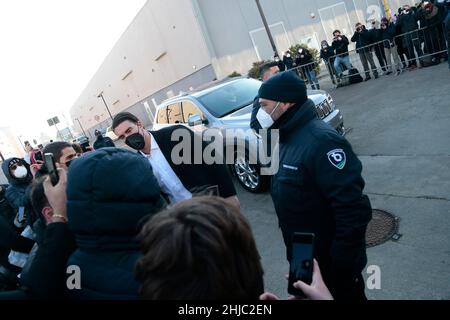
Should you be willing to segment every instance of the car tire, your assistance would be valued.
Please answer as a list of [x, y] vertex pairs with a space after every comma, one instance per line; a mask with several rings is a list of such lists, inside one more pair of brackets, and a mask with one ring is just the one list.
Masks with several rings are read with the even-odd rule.
[[230, 165], [230, 169], [237, 180], [242, 187], [246, 190], [253, 193], [261, 193], [267, 190], [269, 186], [270, 180], [270, 176], [262, 175], [260, 173], [260, 166], [257, 164], [250, 164], [249, 158], [247, 154], [244, 156], [239, 156], [236, 154], [234, 158], [234, 163]]

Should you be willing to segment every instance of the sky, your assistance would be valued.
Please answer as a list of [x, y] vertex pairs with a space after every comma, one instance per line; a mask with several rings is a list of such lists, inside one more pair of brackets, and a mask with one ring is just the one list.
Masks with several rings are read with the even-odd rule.
[[11, 126], [17, 134], [29, 139], [39, 139], [40, 131], [55, 136], [55, 128], [49, 128], [46, 120], [57, 115], [64, 123], [63, 113], [71, 125], [69, 111], [107, 55], [147, 0], [0, 0], [0, 126]]

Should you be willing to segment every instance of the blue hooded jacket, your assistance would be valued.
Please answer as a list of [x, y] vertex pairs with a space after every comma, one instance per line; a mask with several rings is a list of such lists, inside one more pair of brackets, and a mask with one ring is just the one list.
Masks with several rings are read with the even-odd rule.
[[134, 267], [137, 260], [141, 255], [139, 243], [136, 238], [144, 218], [156, 213], [165, 205], [160, 193], [160, 189], [148, 160], [140, 155], [123, 149], [113, 148], [104, 148], [74, 160], [71, 164], [68, 175], [67, 198], [67, 208], [69, 227], [76, 237], [77, 249], [69, 258], [68, 265], [77, 265], [81, 272], [81, 290], [69, 290], [69, 297], [77, 299], [137, 299], [139, 286], [134, 276]]

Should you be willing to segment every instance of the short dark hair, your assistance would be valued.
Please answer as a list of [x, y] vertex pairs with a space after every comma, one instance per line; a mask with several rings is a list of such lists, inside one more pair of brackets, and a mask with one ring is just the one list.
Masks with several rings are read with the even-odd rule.
[[129, 112], [120, 112], [114, 116], [112, 124], [112, 130], [113, 130], [123, 122], [128, 120], [129, 121], [136, 124], [139, 120], [137, 117]]
[[42, 154], [49, 153], [53, 154], [53, 155], [55, 162], [59, 162], [62, 155], [62, 150], [63, 150], [68, 147], [72, 147], [72, 144], [69, 143], [64, 141], [56, 141], [46, 145], [42, 152], [44, 153]]
[[144, 226], [140, 235], [143, 255], [136, 264], [136, 277], [141, 284], [140, 291], [141, 298], [152, 299], [188, 300], [193, 299], [257, 299], [264, 289], [263, 278], [263, 272], [258, 251], [248, 222], [238, 209], [220, 197], [204, 196], [191, 199], [177, 203], [172, 207], [152, 217]]
[[273, 67], [278, 66], [277, 62], [273, 61], [269, 61], [271, 62], [267, 62], [261, 65], [259, 74], [261, 79], [262, 77], [263, 79], [264, 74]]
[[44, 223], [45, 221], [44, 216], [43, 218], [42, 213], [43, 208], [49, 205], [48, 201], [45, 194], [44, 189], [43, 183], [45, 179], [46, 179], [48, 175], [43, 175], [34, 181], [31, 189], [30, 196], [30, 200], [34, 215], [33, 220], [34, 221], [41, 218]]
[[340, 33], [342, 32], [339, 30], [334, 30], [333, 33], [334, 36], [336, 32], [337, 34], [337, 32]]

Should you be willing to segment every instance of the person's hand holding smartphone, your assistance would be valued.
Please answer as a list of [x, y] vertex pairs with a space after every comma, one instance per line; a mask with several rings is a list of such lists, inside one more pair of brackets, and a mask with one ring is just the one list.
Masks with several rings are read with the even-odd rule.
[[[318, 262], [314, 258], [313, 279], [311, 285], [309, 285], [301, 281], [298, 281], [293, 284], [294, 287], [302, 291], [305, 295], [307, 300], [333, 300], [333, 297], [324, 282], [321, 274]], [[269, 292], [265, 292], [258, 298], [261, 300], [280, 300], [277, 296]], [[292, 296], [287, 299], [290, 300], [305, 300], [301, 298], [296, 296]]]
[[67, 174], [65, 170], [61, 168], [58, 168], [57, 171], [59, 179], [56, 185], [53, 185], [50, 175], [43, 183], [45, 195], [49, 204], [52, 208], [55, 215], [62, 217], [67, 221], [67, 197], [66, 193], [67, 183]]
[[59, 177], [56, 165], [54, 159], [53, 154], [49, 153], [45, 153], [44, 156], [45, 165], [47, 169], [52, 185], [54, 186], [58, 183], [59, 179]]
[[288, 293], [295, 296], [302, 297], [306, 297], [302, 290], [294, 287], [294, 283], [301, 281], [309, 285], [312, 283], [313, 274], [314, 246], [314, 234], [308, 233], [293, 233], [291, 245], [291, 255], [288, 285]]

